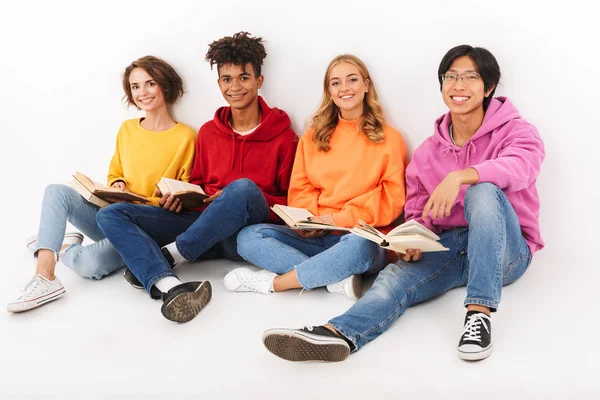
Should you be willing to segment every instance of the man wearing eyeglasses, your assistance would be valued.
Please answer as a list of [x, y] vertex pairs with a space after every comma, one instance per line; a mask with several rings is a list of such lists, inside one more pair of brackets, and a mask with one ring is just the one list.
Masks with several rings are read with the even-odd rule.
[[296, 329], [270, 329], [263, 334], [263, 341], [269, 350], [280, 357], [294, 361], [341, 361], [384, 332], [412, 305], [434, 298], [453, 288], [466, 286], [466, 315], [458, 347], [458, 357], [467, 360], [482, 360], [492, 353], [491, 328], [491, 313], [498, 309], [503, 285], [512, 283], [522, 276], [530, 264], [533, 253], [544, 246], [538, 223], [539, 205], [536, 183], [545, 154], [543, 143], [535, 127], [523, 119], [507, 97], [492, 97], [501, 77], [499, 66], [494, 56], [486, 49], [463, 45], [450, 49], [439, 64], [438, 74], [442, 96], [450, 111], [435, 122], [435, 133], [416, 150], [406, 172], [407, 193], [405, 210], [406, 220], [415, 219], [439, 235], [440, 241], [450, 251], [423, 253], [418, 249], [408, 249], [397, 264], [389, 264], [378, 276], [371, 289], [344, 314], [332, 319], [326, 325]]

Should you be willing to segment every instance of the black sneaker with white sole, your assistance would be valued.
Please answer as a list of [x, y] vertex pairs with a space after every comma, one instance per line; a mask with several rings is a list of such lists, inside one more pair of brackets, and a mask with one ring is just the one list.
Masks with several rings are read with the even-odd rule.
[[491, 318], [483, 312], [475, 311], [468, 311], [465, 318], [464, 329], [458, 345], [458, 354], [461, 359], [466, 360], [475, 361], [484, 359], [490, 356], [492, 352], [491, 329]]
[[191, 320], [207, 305], [211, 298], [212, 294], [212, 288], [209, 281], [194, 281], [180, 284], [174, 287], [167, 292], [162, 294], [163, 304], [161, 308], [161, 312], [166, 319], [176, 322], [187, 322]]
[[[137, 289], [144, 289], [144, 287], [140, 281], [139, 281], [127, 266], [124, 271], [123, 275], [126, 281], [131, 284], [131, 286]], [[175, 264], [174, 259], [170, 253], [167, 249], [163, 247], [161, 251], [163, 255], [171, 267], [173, 269]], [[158, 297], [152, 296], [154, 298], [160, 298], [159, 294]], [[154, 290], [154, 286], [152, 289]]]
[[304, 362], [309, 361], [318, 362], [337, 362], [345, 360], [354, 348], [354, 345], [347, 339], [337, 334], [322, 326], [306, 327], [300, 329], [270, 329], [264, 332], [262, 339], [265, 346], [270, 352], [277, 356], [286, 360]]

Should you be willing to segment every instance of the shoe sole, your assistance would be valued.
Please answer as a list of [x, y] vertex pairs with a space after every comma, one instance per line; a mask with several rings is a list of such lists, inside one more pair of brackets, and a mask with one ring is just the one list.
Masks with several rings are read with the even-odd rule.
[[353, 275], [352, 280], [352, 292], [350, 298], [356, 300], [360, 299], [362, 296], [362, 280], [360, 275]]
[[458, 352], [458, 356], [463, 360], [470, 361], [477, 361], [482, 360], [488, 357], [492, 354], [493, 348], [491, 344], [487, 349], [481, 351], [475, 352], [461, 352], [459, 348]]
[[[69, 232], [71, 233], [66, 233], [63, 239], [62, 245], [67, 244], [71, 245], [77, 243], [82, 243], [85, 237], [81, 233], [75, 232]], [[26, 239], [26, 245], [27, 249], [33, 252], [39, 235], [35, 235]]]
[[212, 288], [209, 281], [204, 281], [198, 288], [197, 290], [191, 293], [183, 293], [175, 297], [161, 308], [161, 311], [164, 317], [171, 321], [183, 323], [191, 320], [206, 306], [211, 299], [212, 295]]
[[[140, 281], [135, 277], [131, 271], [126, 268], [123, 274], [124, 279], [134, 288], [139, 289], [144, 289], [144, 288]], [[129, 274], [127, 274], [127, 271], [129, 271]]]
[[341, 339], [329, 338], [314, 335], [304, 334], [294, 330], [277, 329], [266, 331], [263, 336], [263, 342], [265, 346], [270, 352], [279, 357], [286, 360], [296, 362], [339, 362], [345, 360], [350, 353], [349, 345]]
[[11, 313], [16, 313], [28, 311], [58, 299], [64, 295], [67, 291], [63, 288], [57, 290], [44, 296], [40, 297], [36, 299], [18, 303], [12, 303], [7, 305], [7, 311]]

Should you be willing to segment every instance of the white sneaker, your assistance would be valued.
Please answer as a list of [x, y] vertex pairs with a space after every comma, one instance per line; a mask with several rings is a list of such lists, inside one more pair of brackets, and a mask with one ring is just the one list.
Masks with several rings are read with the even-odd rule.
[[353, 300], [358, 300], [362, 295], [362, 282], [361, 275], [353, 275], [339, 282], [327, 285], [327, 290], [332, 293], [336, 293], [344, 295]]
[[228, 273], [224, 278], [223, 282], [225, 287], [230, 291], [243, 292], [247, 292], [251, 291], [266, 294], [272, 293], [273, 281], [277, 274], [267, 270], [254, 271], [247, 268], [238, 268]]
[[13, 313], [26, 311], [40, 306], [57, 299], [65, 294], [65, 288], [57, 277], [51, 281], [41, 276], [36, 274], [26, 286], [22, 290], [21, 296], [7, 305], [7, 311]]
[[[82, 244], [84, 237], [82, 233], [76, 232], [66, 232], [64, 238], [62, 245], [69, 244], [67, 245], [76, 244]], [[37, 245], [38, 235], [30, 236], [26, 241], [26, 245], [29, 250], [33, 252], [35, 251]]]

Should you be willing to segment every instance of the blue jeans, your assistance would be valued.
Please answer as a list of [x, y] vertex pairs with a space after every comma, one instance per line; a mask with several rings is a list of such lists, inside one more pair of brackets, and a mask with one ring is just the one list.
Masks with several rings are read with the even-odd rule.
[[424, 253], [420, 262], [389, 264], [379, 275], [370, 290], [345, 313], [328, 321], [337, 331], [352, 341], [357, 350], [389, 328], [410, 306], [437, 297], [451, 289], [466, 285], [467, 293], [464, 305], [477, 304], [496, 310], [500, 301], [502, 286], [512, 283], [522, 276], [531, 262], [530, 250], [521, 232], [519, 222], [513, 208], [502, 191], [492, 183], [482, 183], [469, 187], [465, 197], [465, 215], [469, 226], [444, 232], [441, 236], [441, 243], [451, 250], [443, 252]]
[[82, 196], [69, 186], [58, 184], [52, 184], [46, 187], [42, 203], [41, 216], [35, 253], [41, 249], [51, 250], [57, 255], [59, 254], [65, 234], [67, 222], [71, 223], [85, 235], [96, 242], [86, 246], [75, 244], [71, 245], [62, 255], [61, 262], [69, 267], [80, 276], [93, 279], [99, 279], [115, 270], [125, 266], [124, 261], [99, 228], [96, 222], [96, 217], [99, 207], [84, 200]]
[[386, 262], [386, 255], [385, 250], [375, 243], [353, 234], [337, 234], [327, 233], [323, 236], [314, 238], [303, 238], [296, 232], [288, 227], [271, 224], [260, 224], [244, 228], [239, 234], [237, 240], [238, 252], [241, 257], [252, 264], [279, 274], [283, 274], [295, 268], [302, 287], [309, 290], [340, 281], [354, 274], [371, 273], [379, 272]]
[[98, 211], [97, 220], [100, 227], [124, 259], [128, 267], [149, 292], [154, 284], [159, 280], [169, 276], [176, 276], [170, 265], [161, 252], [161, 247], [174, 241], [180, 254], [189, 261], [195, 261], [199, 259], [226, 258], [236, 260], [241, 260], [237, 253], [236, 244], [236, 235], [241, 228], [247, 225], [268, 221], [269, 215], [269, 208], [266, 200], [260, 189], [249, 179], [239, 179], [226, 186], [221, 195], [210, 204], [202, 213], [189, 211], [178, 213], [174, 213], [158, 207], [128, 204], [115, 204]]

